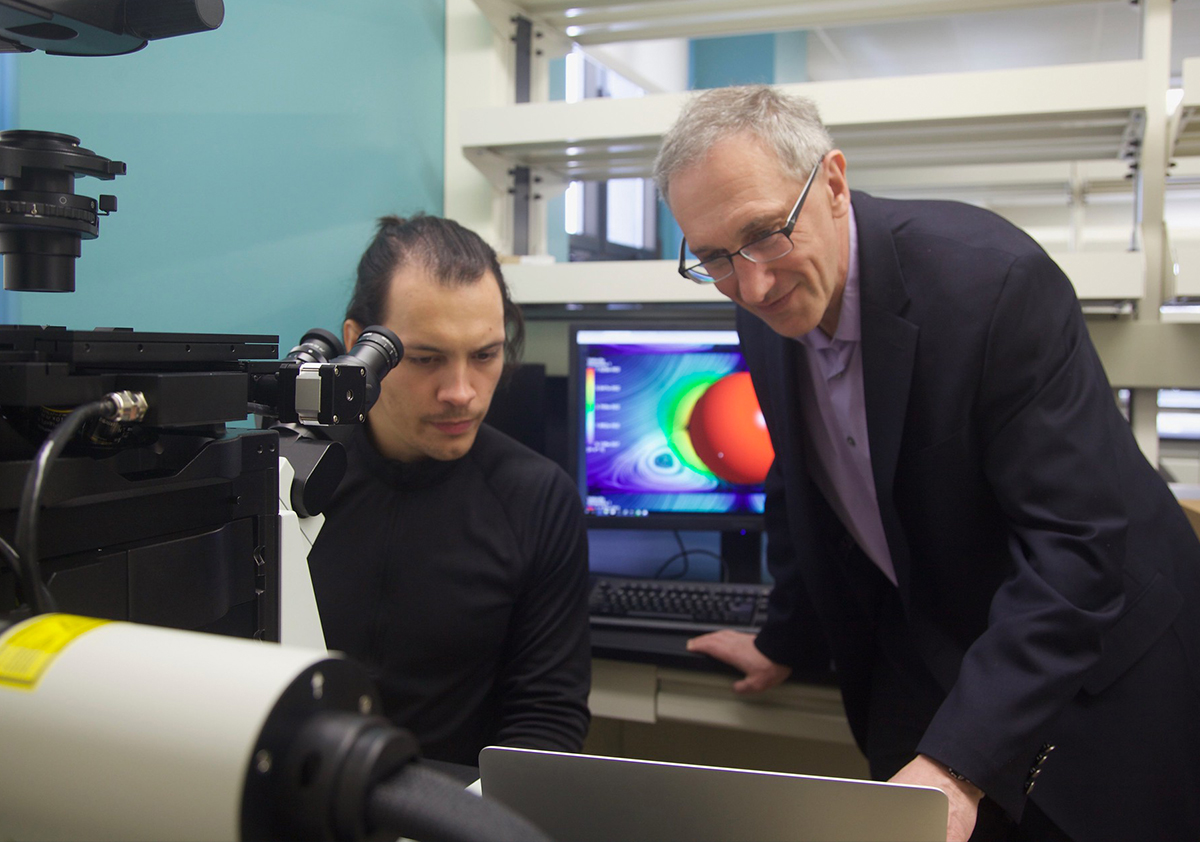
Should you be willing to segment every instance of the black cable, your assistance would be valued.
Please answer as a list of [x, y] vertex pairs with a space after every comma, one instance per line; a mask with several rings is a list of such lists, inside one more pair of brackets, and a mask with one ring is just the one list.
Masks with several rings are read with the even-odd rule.
[[18, 578], [19, 582], [22, 574], [19, 558], [14, 548], [0, 535], [0, 553]]
[[[688, 549], [684, 544], [680, 532], [676, 530], [672, 530], [674, 536], [680, 547], [680, 552], [673, 554], [664, 561], [655, 572], [652, 578], [660, 579], [672, 563], [681, 558], [684, 560], [683, 569], [670, 579], [682, 579], [690, 571], [690, 555], [705, 555], [717, 559], [723, 572], [724, 566], [724, 561], [720, 555], [709, 550], [697, 549]], [[722, 571], [722, 581], [724, 581], [724, 575]]]
[[14, 573], [18, 586], [13, 596], [13, 604], [9, 606], [0, 606], [0, 632], [4, 629], [5, 625], [16, 621], [16, 614], [24, 605], [28, 611], [28, 603], [29, 599], [26, 595], [27, 588], [23, 581], [20, 560], [14, 548], [0, 536], [0, 554]]
[[491, 842], [496, 839], [514, 842], [551, 842], [546, 834], [522, 817], [499, 803], [467, 792], [459, 781], [411, 762], [394, 775], [374, 787], [367, 800], [367, 823], [371, 838], [394, 838], [398, 836], [430, 842]]
[[[10, 623], [14, 621], [13, 612], [28, 604], [28, 599], [25, 594], [26, 588], [23, 579], [23, 572], [20, 564], [20, 560], [14, 548], [0, 535], [0, 554], [14, 573], [18, 586], [14, 594], [14, 602], [10, 610], [0, 605], [0, 616], [7, 615], [6, 619]], [[5, 619], [0, 619], [0, 632], [5, 626]]]
[[680, 552], [674, 554], [668, 557], [659, 567], [654, 573], [652, 578], [657, 579], [663, 578], [666, 570], [677, 560], [682, 558], [684, 563], [681, 570], [676, 574], [667, 578], [674, 579], [682, 579], [690, 570], [689, 552], [685, 549]]
[[55, 603], [40, 575], [38, 549], [38, 519], [45, 480], [51, 466], [83, 424], [94, 418], [112, 414], [115, 408], [112, 399], [105, 398], [82, 405], [71, 412], [51, 430], [39, 449], [25, 480], [16, 527], [15, 540], [22, 587], [31, 603], [35, 614], [55, 611]]

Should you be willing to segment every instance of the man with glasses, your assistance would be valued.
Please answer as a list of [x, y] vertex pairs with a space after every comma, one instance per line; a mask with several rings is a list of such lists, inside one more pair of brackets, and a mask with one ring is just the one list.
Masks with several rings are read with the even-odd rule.
[[694, 639], [689, 646], [741, 668], [740, 692], [759, 691], [785, 680], [793, 668], [834, 661], [852, 730], [876, 778], [939, 787], [951, 800], [947, 838], [1094, 839], [1199, 838], [1200, 826], [1200, 544], [1167, 486], [1143, 457], [1117, 408], [1069, 281], [1034, 241], [993, 213], [958, 203], [883, 200], [849, 189], [846, 163], [809, 101], [753, 86], [709, 91], [692, 99], [664, 139], [654, 176], [684, 234], [679, 272], [696, 283], [712, 283], [738, 305], [738, 330], [777, 456], [767, 481], [768, 561], [775, 579], [769, 621], [757, 637], [727, 631]]

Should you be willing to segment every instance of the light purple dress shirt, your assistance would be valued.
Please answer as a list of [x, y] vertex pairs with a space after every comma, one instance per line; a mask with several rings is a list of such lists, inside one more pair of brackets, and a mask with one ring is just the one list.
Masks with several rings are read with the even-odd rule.
[[813, 479], [856, 542], [894, 585], [897, 581], [880, 514], [872, 472], [865, 407], [861, 346], [861, 317], [857, 226], [852, 208], [849, 219], [850, 235], [849, 262], [838, 326], [833, 337], [829, 337], [818, 327], [796, 339], [806, 348], [807, 371], [800, 371], [800, 389], [808, 459]]

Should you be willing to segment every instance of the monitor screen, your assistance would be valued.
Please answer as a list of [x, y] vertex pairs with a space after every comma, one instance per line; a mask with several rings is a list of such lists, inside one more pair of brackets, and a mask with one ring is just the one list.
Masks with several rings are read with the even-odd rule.
[[570, 327], [572, 466], [591, 526], [670, 529], [760, 529], [764, 501], [763, 482], [774, 455], [761, 413], [740, 349], [736, 331], [729, 326], [628, 323]]

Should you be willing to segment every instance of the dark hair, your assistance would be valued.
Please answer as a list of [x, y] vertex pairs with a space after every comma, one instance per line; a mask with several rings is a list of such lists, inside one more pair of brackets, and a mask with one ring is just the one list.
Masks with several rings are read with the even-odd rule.
[[480, 236], [450, 219], [419, 214], [408, 219], [390, 215], [379, 218], [376, 234], [359, 261], [354, 291], [346, 312], [346, 318], [356, 321], [362, 327], [383, 323], [391, 282], [397, 271], [414, 264], [422, 264], [442, 285], [450, 287], [475, 283], [488, 272], [494, 276], [501, 292], [506, 335], [505, 366], [507, 372], [519, 364], [524, 347], [525, 327], [521, 310], [511, 297], [495, 252]]

